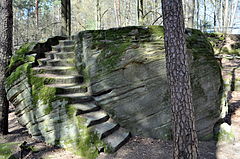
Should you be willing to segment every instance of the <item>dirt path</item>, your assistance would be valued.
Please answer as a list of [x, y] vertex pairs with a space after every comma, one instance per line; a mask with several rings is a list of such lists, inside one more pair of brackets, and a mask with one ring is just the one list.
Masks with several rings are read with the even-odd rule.
[[[103, 153], [99, 155], [98, 159], [171, 159], [172, 149], [172, 145], [171, 141], [163, 141], [155, 139], [136, 137], [134, 137], [125, 145], [115, 153], [108, 155]], [[63, 149], [47, 145], [42, 142], [32, 139], [27, 132], [27, 130], [19, 125], [13, 111], [9, 116], [9, 130], [10, 134], [6, 136], [0, 136], [0, 143], [15, 142], [23, 143], [25, 141], [30, 145], [34, 147], [34, 152], [29, 153], [24, 159], [81, 159], [81, 158]], [[200, 152], [203, 159], [214, 159], [216, 150], [215, 143], [214, 141], [212, 142], [200, 142], [200, 146], [201, 150]], [[16, 148], [15, 152], [15, 156], [20, 159], [20, 148]]]
[[222, 64], [223, 68], [222, 69], [222, 74], [224, 79], [230, 81], [230, 89], [228, 93], [228, 114], [226, 118], [225, 117], [225, 122], [229, 124], [234, 135], [234, 139], [232, 141], [224, 142], [218, 142], [217, 145], [217, 150], [216, 155], [217, 159], [240, 159], [240, 88], [238, 82], [237, 82], [240, 78], [240, 57], [229, 56], [224, 58], [223, 57]]

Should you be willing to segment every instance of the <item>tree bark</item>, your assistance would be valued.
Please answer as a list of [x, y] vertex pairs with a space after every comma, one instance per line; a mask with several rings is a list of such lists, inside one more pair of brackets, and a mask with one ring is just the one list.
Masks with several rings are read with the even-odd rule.
[[200, 7], [199, 0], [195, 0], [197, 1], [197, 14], [196, 12], [197, 16], [196, 14], [197, 20], [196, 19], [197, 22], [197, 29], [199, 29], [199, 21], [200, 17], [199, 19], [199, 13]]
[[12, 45], [13, 25], [13, 19], [12, 4], [12, 0], [1, 0], [0, 3], [0, 22], [1, 20], [0, 27], [0, 132], [4, 135], [8, 133], [8, 112], [9, 102], [7, 101], [6, 94], [4, 86], [4, 82], [6, 77], [6, 70], [9, 60], [9, 59], [12, 54]]
[[224, 33], [227, 33], [228, 31], [228, 23], [229, 19], [227, 18], [229, 18], [228, 14], [229, 10], [229, 0], [225, 0], [225, 4], [224, 8], [225, 6], [224, 13]]
[[195, 0], [192, 0], [188, 1], [187, 7], [188, 7], [189, 14], [187, 18], [189, 19], [187, 20], [188, 22], [187, 26], [190, 28], [194, 28], [194, 22], [195, 8]]
[[39, 28], [39, 0], [35, 0], [35, 4], [36, 14], [35, 12], [36, 16], [36, 31], [37, 31], [35, 35], [35, 40], [38, 40]]
[[61, 32], [63, 36], [70, 36], [71, 34], [71, 5], [70, 0], [61, 0], [61, 13], [62, 23]]
[[36, 15], [36, 26], [38, 30], [39, 17], [39, 0], [37, 0], [35, 1]]
[[220, 0], [220, 21], [219, 28], [220, 32], [223, 32], [223, 0]]
[[202, 23], [203, 27], [203, 31], [206, 31], [207, 20], [206, 19], [207, 14], [206, 13], [207, 9], [206, 11], [206, 0], [204, 0], [204, 11], [203, 24]]
[[173, 139], [174, 143], [173, 156], [174, 159], [198, 159], [198, 145], [193, 108], [192, 103], [192, 94], [190, 81], [189, 68], [189, 58], [186, 52], [185, 36], [184, 33], [185, 32], [184, 23], [182, 4], [182, 0], [162, 0], [163, 20], [165, 35], [164, 40], [165, 44], [166, 56], [166, 63], [168, 82], [170, 89], [171, 101], [171, 105], [173, 117]]
[[143, 2], [144, 4], [143, 0], [137, 0], [138, 6], [138, 25], [144, 25], [144, 18], [143, 20], [144, 13], [144, 9]]
[[237, 7], [239, 2], [239, 0], [235, 0], [233, 4], [232, 2], [232, 8], [233, 6], [232, 10], [232, 14], [230, 15], [232, 15], [230, 21], [230, 25], [229, 25], [231, 32], [233, 29], [235, 16], [237, 11]]
[[96, 5], [96, 13], [97, 11], [96, 15], [97, 13], [96, 18], [97, 18], [96, 21], [96, 28], [97, 30], [100, 29], [100, 21], [101, 13], [100, 8], [100, 4], [99, 0], [97, 0]]

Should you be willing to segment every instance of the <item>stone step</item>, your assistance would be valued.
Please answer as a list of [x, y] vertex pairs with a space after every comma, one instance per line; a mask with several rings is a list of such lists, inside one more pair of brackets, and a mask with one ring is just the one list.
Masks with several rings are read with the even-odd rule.
[[47, 65], [47, 61], [50, 59], [47, 58], [40, 58], [42, 59], [37, 59], [37, 61], [39, 65], [39, 66], [43, 66]]
[[75, 45], [67, 45], [61, 46], [63, 45], [58, 45], [56, 46], [52, 46], [52, 50], [54, 51], [61, 52], [73, 52], [75, 48]]
[[154, 42], [150, 42], [147, 44], [154, 45], [164, 45], [164, 42], [162, 41], [156, 41]]
[[86, 102], [82, 103], [79, 103], [70, 105], [77, 109], [77, 111], [76, 115], [80, 115], [82, 114], [91, 112], [96, 111], [100, 109], [99, 105], [98, 107], [94, 102]]
[[130, 133], [124, 129], [123, 128], [119, 128], [118, 130], [114, 132], [110, 135], [103, 139], [103, 141], [107, 143], [110, 147], [111, 151], [114, 152], [116, 151], [128, 141], [130, 137]]
[[119, 125], [115, 123], [114, 123], [112, 119], [109, 119], [109, 120], [103, 123], [95, 125], [91, 127], [90, 127], [92, 131], [96, 132], [98, 135], [100, 139], [102, 139], [111, 134], [119, 128]]
[[88, 102], [93, 101], [93, 97], [90, 95], [88, 94], [90, 93], [73, 93], [71, 94], [57, 94], [56, 96], [62, 97], [64, 98], [68, 98], [71, 104], [81, 103], [84, 102]]
[[75, 66], [75, 64], [74, 59], [69, 59], [71, 58], [67, 59], [63, 59], [65, 60], [58, 59], [54, 60], [56, 59], [52, 60], [48, 60], [46, 63], [46, 65], [51, 66], [73, 66], [71, 67]]
[[56, 59], [42, 58], [43, 59], [38, 59], [39, 66], [69, 66], [73, 67], [75, 66], [75, 62], [73, 58], [72, 59], [68, 58], [70, 59]]
[[79, 75], [72, 76], [68, 75], [63, 75], [47, 74], [37, 74], [34, 76], [41, 78], [45, 78], [50, 80], [46, 80], [46, 83], [44, 84], [62, 84], [66, 83], [79, 84], [83, 83], [83, 76]]
[[42, 66], [38, 67], [34, 67], [32, 68], [35, 74], [39, 74], [44, 73], [49, 74], [64, 75], [78, 75], [78, 72], [75, 67], [63, 66]]
[[47, 85], [45, 86], [52, 87], [56, 88], [56, 94], [62, 94], [66, 93], [64, 94], [79, 93], [86, 93], [88, 89], [87, 90], [87, 86], [82, 84], [83, 85], [75, 84], [49, 84], [51, 85]]
[[75, 43], [75, 41], [71, 40], [59, 40], [59, 45], [64, 46], [70, 45], [74, 45]]
[[80, 116], [86, 120], [86, 126], [88, 127], [98, 124], [102, 123], [108, 120], [109, 118], [109, 117], [106, 112], [102, 111], [94, 111], [96, 112], [92, 112], [84, 114], [78, 115]]
[[75, 53], [73, 52], [58, 52], [52, 51], [48, 53], [45, 53], [46, 58], [53, 59], [66, 59], [73, 58], [74, 59], [75, 57]]

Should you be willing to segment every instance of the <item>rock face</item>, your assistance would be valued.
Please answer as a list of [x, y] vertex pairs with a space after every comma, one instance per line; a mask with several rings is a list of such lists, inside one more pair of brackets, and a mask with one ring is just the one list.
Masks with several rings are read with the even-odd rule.
[[[130, 136], [129, 131], [134, 135], [156, 138], [171, 139], [171, 118], [170, 99], [165, 67], [165, 58], [163, 36], [163, 28], [159, 26], [151, 26], [149, 27], [129, 27], [97, 31], [87, 31], [81, 32], [71, 40], [60, 40], [60, 37], [37, 44], [33, 43], [20, 48], [12, 58], [9, 67], [11, 74], [6, 81], [5, 86], [8, 98], [16, 108], [16, 112], [19, 122], [28, 128], [29, 133], [35, 138], [43, 140], [47, 143], [57, 145], [73, 150], [80, 155], [89, 158], [95, 158], [101, 150], [115, 151], [125, 143]], [[214, 56], [212, 47], [201, 32], [197, 30], [186, 30], [188, 52], [190, 56], [191, 74], [191, 79], [193, 91], [193, 101], [197, 123], [197, 131], [200, 139], [211, 139], [214, 125], [219, 118], [223, 107], [223, 88], [219, 65]]]
[[[39, 46], [40, 50], [46, 50], [41, 48], [41, 45], [35, 44], [27, 44], [21, 47], [11, 59], [10, 70], [14, 70], [7, 79], [5, 85], [8, 99], [16, 108], [16, 114], [20, 124], [27, 127], [29, 133], [33, 137], [44, 141], [49, 144], [60, 146], [73, 151], [80, 156], [87, 158], [96, 158], [100, 151], [113, 152], [117, 150], [128, 141], [130, 134], [126, 129], [120, 127], [118, 123], [111, 119], [108, 114], [97, 105], [94, 99], [88, 91], [87, 84], [82, 76], [82, 72], [78, 72], [75, 66], [75, 54], [74, 50], [75, 46], [75, 42], [71, 40], [60, 40], [58, 46], [51, 46], [53, 50], [46, 52], [41, 52], [42, 56], [33, 50], [34, 46]], [[29, 54], [32, 49], [34, 54]], [[38, 57], [45, 57], [39, 59]]]
[[[84, 61], [84, 65], [78, 64], [85, 67], [86, 75], [90, 81], [90, 87], [93, 95], [100, 106], [114, 119], [122, 126], [128, 129], [133, 135], [137, 135], [149, 137], [167, 139], [171, 138], [171, 119], [170, 98], [166, 75], [164, 46], [163, 37], [163, 27], [152, 26], [150, 27], [129, 27], [117, 29], [112, 29], [104, 31], [88, 31], [80, 34], [75, 38], [78, 42], [78, 57]], [[213, 49], [202, 33], [196, 30], [186, 30], [188, 52], [191, 58], [190, 62], [191, 66], [191, 79], [193, 91], [193, 103], [195, 110], [197, 131], [200, 139], [210, 139], [212, 136], [212, 132], [215, 122], [219, 119], [221, 110], [222, 86], [222, 82], [219, 64], [214, 57]]]

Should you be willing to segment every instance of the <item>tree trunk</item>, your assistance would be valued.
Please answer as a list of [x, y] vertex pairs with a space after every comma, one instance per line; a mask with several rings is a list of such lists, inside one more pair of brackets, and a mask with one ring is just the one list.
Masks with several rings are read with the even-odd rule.
[[138, 25], [144, 25], [144, 21], [143, 17], [144, 15], [144, 11], [143, 0], [137, 0], [138, 4]]
[[197, 29], [199, 29], [199, 13], [200, 7], [199, 0], [197, 0], [197, 16], [196, 14], [197, 18], [196, 22], [197, 20]]
[[224, 33], [227, 33], [228, 31], [228, 23], [229, 19], [227, 18], [229, 18], [228, 14], [229, 8], [229, 1], [227, 0], [225, 0], [225, 4], [224, 15]]
[[188, 12], [189, 10], [188, 22], [187, 26], [190, 28], [194, 28], [194, 22], [195, 8], [195, 0], [190, 0], [187, 5], [188, 5], [188, 9], [189, 7]]
[[215, 3], [214, 10], [214, 20], [213, 18], [214, 22], [213, 25], [214, 23], [214, 33], [216, 30], [217, 21], [216, 14], [216, 5]]
[[219, 0], [221, 1], [220, 4], [220, 21], [219, 28], [220, 32], [223, 32], [223, 0]]
[[6, 73], [6, 68], [8, 64], [9, 59], [12, 54], [12, 47], [13, 19], [12, 4], [12, 0], [1, 0], [0, 3], [0, 22], [1, 20], [0, 27], [0, 131], [3, 135], [8, 133], [8, 110], [9, 104], [6, 97], [6, 93], [4, 87], [4, 81], [6, 77], [7, 71]]
[[123, 25], [122, 24], [121, 17], [121, 2], [122, 1], [118, 0], [118, 5], [117, 3], [118, 8], [118, 12], [119, 26]]
[[70, 36], [71, 34], [71, 5], [70, 1], [72, 0], [61, 0], [61, 13], [62, 23], [61, 32], [63, 36]]
[[31, 41], [30, 40], [29, 33], [30, 28], [29, 30], [30, 26], [29, 28], [30, 24], [30, 10], [28, 7], [27, 12], [27, 30], [26, 28], [27, 32], [27, 42]]
[[36, 0], [35, 3], [36, 7], [35, 5], [36, 11], [36, 26], [38, 30], [39, 15], [39, 0]]
[[35, 2], [36, 14], [35, 12], [36, 16], [36, 33], [35, 40], [38, 40], [38, 36], [39, 32], [38, 34], [39, 30], [39, 0], [36, 0]]
[[165, 34], [164, 42], [165, 40], [166, 60], [166, 65], [167, 71], [168, 83], [170, 87], [171, 103], [173, 118], [173, 138], [174, 144], [173, 155], [174, 159], [198, 159], [198, 144], [196, 131], [195, 126], [195, 122], [192, 103], [192, 94], [190, 81], [189, 68], [189, 58], [186, 52], [185, 36], [184, 33], [185, 32], [184, 23], [182, 4], [182, 0], [162, 0], [163, 19]]
[[203, 31], [206, 31], [206, 27], [207, 23], [206, 16], [207, 15], [206, 12], [207, 11], [206, 8], [206, 0], [204, 0], [204, 11], [203, 24]]
[[97, 13], [96, 18], [97, 18], [96, 21], [96, 28], [97, 30], [100, 29], [100, 24], [101, 10], [100, 12], [101, 8], [100, 10], [100, 4], [99, 0], [97, 0], [96, 5], [96, 15]]
[[231, 28], [231, 32], [233, 29], [235, 16], [237, 11], [237, 7], [239, 2], [239, 0], [235, 0], [233, 4], [232, 3], [233, 7], [232, 10], [232, 12], [231, 16], [232, 15], [230, 20], [230, 24], [229, 27]]

